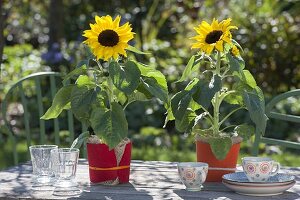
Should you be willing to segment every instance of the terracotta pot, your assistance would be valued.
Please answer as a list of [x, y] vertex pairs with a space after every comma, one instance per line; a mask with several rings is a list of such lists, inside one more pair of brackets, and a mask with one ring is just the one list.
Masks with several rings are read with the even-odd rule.
[[131, 154], [132, 143], [130, 142], [126, 144], [123, 156], [121, 158], [119, 165], [117, 165], [117, 159], [115, 153], [115, 149], [109, 150], [109, 147], [105, 144], [95, 144], [87, 143], [87, 154], [88, 158], [89, 168], [90, 181], [93, 183], [97, 183], [113, 181], [118, 178], [120, 183], [128, 183], [129, 181], [130, 170]]
[[[208, 174], [206, 180], [208, 182], [221, 182], [222, 180], [222, 176], [225, 174], [231, 173], [235, 172], [240, 146], [241, 139], [234, 140], [231, 148], [229, 152], [224, 160], [218, 160], [214, 155], [209, 144], [207, 142], [197, 139], [196, 144], [197, 161], [199, 162], [203, 162], [208, 163], [209, 167]], [[212, 168], [224, 168], [222, 169], [210, 169]]]

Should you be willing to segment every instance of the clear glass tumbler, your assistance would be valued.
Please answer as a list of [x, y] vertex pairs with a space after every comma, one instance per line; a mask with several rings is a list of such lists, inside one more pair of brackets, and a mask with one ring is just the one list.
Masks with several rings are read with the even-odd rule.
[[72, 195], [75, 193], [79, 192], [78, 185], [75, 179], [76, 174], [79, 155], [79, 149], [75, 148], [58, 148], [60, 149], [55, 149], [51, 151], [51, 158], [53, 163], [53, 167], [55, 174], [56, 182], [52, 185], [55, 186], [54, 192], [54, 195]]
[[51, 150], [57, 150], [59, 146], [55, 145], [35, 145], [29, 147], [31, 158], [33, 170], [33, 177], [32, 181], [34, 186], [52, 185], [51, 184], [55, 181], [55, 175], [52, 167], [51, 156]]

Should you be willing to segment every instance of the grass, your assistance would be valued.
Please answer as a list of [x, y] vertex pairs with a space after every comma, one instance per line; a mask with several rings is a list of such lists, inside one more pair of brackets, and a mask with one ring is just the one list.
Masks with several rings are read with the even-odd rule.
[[[132, 153], [132, 159], [145, 160], [149, 160], [170, 161], [178, 162], [191, 161], [196, 161], [196, 154], [194, 150], [175, 151], [168, 148], [150, 147], [144, 147], [140, 149], [133, 148]], [[268, 157], [269, 157], [278, 162], [283, 166], [298, 167], [300, 167], [300, 162], [299, 155], [294, 153], [289, 152], [285, 152], [285, 153], [278, 155], [280, 154], [273, 154], [269, 155], [265, 153], [259, 154], [259, 156]], [[251, 156], [247, 153], [244, 153], [242, 150], [239, 155], [238, 161], [239, 165], [241, 163], [241, 159], [242, 157]]]

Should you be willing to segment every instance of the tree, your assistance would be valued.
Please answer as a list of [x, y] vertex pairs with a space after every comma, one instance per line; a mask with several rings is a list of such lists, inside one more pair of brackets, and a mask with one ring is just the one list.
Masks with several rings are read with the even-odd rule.
[[4, 11], [2, 10], [3, 4], [3, 0], [0, 0], [0, 72], [1, 74], [1, 69], [2, 59], [4, 44], [4, 18], [5, 20]]
[[50, 1], [49, 18], [49, 37], [48, 48], [50, 49], [54, 43], [59, 43], [62, 38], [63, 38], [64, 34], [64, 25], [63, 8], [63, 4], [62, 0], [52, 0]]

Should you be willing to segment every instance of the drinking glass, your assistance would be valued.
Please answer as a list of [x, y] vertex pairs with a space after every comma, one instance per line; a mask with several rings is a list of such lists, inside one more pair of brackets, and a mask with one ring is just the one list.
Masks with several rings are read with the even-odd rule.
[[33, 186], [39, 186], [50, 185], [54, 182], [55, 178], [54, 172], [52, 168], [51, 155], [51, 150], [59, 149], [57, 145], [35, 145], [29, 147], [31, 158], [33, 170], [33, 176], [32, 183], [33, 181]]
[[56, 182], [52, 185], [55, 186], [54, 193], [54, 195], [64, 196], [65, 195], [72, 195], [76, 194], [81, 191], [78, 189], [78, 185], [75, 179], [78, 161], [79, 155], [79, 149], [75, 148], [58, 148], [60, 149], [55, 149], [51, 151], [51, 158], [53, 163], [53, 167], [55, 174]]

